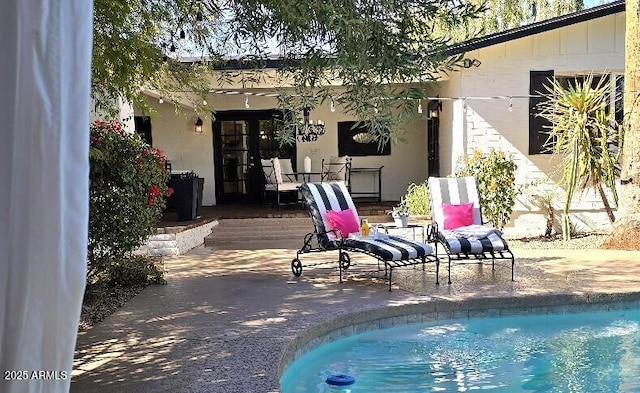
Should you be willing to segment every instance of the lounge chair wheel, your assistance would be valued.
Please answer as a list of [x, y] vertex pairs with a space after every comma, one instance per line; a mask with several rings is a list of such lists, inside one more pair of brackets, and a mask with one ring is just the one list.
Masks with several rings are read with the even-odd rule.
[[302, 266], [301, 262], [298, 258], [294, 258], [291, 263], [291, 269], [294, 276], [299, 277], [302, 273]]
[[343, 251], [340, 255], [340, 261], [339, 261], [341, 269], [343, 270], [347, 270], [350, 266], [350, 258], [348, 254], [344, 252]]

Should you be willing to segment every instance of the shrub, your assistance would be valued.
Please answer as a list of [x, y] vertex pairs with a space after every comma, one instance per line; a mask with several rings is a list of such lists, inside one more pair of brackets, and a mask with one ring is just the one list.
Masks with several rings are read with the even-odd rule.
[[403, 199], [403, 203], [407, 205], [408, 210], [411, 215], [426, 215], [430, 214], [430, 200], [428, 188], [425, 182], [417, 183], [411, 182], [408, 187], [407, 191]]
[[106, 280], [111, 286], [133, 286], [143, 283], [164, 284], [163, 271], [157, 267], [153, 260], [145, 256], [138, 255], [134, 255], [128, 259], [117, 262], [111, 264], [108, 278]]
[[464, 157], [460, 163], [461, 167], [455, 172], [455, 176], [472, 176], [476, 178], [484, 220], [499, 229], [503, 229], [510, 219], [515, 203], [517, 193], [515, 185], [515, 171], [517, 167], [511, 157], [507, 157], [504, 153], [492, 149], [487, 153], [483, 153], [477, 150], [471, 155]]
[[128, 260], [132, 260], [132, 253], [151, 235], [155, 232], [155, 226], [160, 218], [165, 207], [165, 196], [172, 192], [167, 186], [168, 174], [165, 169], [165, 158], [159, 150], [150, 148], [137, 134], [125, 133], [120, 123], [96, 121], [90, 125], [90, 190], [89, 213], [88, 268], [89, 279], [115, 273], [114, 269], [122, 270], [121, 265]]

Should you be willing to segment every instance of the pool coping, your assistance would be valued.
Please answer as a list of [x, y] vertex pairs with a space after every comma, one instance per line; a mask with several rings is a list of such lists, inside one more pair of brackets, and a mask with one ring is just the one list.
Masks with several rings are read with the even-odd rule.
[[470, 318], [505, 317], [512, 316], [581, 313], [579, 312], [613, 311], [640, 308], [640, 291], [620, 293], [582, 293], [570, 294], [562, 293], [504, 297], [484, 297], [456, 300], [435, 297], [423, 302], [395, 305], [342, 314], [306, 329], [289, 341], [282, 352], [278, 366], [278, 380], [280, 380], [288, 366], [306, 353], [323, 344], [342, 338], [369, 331], [410, 324]]

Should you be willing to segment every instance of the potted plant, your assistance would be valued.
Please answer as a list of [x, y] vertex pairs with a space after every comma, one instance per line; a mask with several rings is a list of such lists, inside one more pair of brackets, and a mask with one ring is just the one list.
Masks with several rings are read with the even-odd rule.
[[394, 220], [396, 226], [402, 228], [408, 227], [409, 213], [409, 207], [407, 203], [405, 198], [402, 198], [401, 202], [396, 206], [392, 210], [390, 214]]

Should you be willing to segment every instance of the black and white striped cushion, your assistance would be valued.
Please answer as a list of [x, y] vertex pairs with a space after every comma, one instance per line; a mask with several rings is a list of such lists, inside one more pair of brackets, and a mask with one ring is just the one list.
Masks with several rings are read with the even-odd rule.
[[302, 195], [311, 211], [311, 216], [318, 235], [319, 242], [323, 247], [327, 247], [338, 238], [331, 232], [327, 234], [325, 233], [329, 227], [326, 211], [338, 211], [350, 209], [355, 213], [356, 222], [360, 222], [355, 206], [346, 188], [342, 182], [327, 182], [323, 183], [306, 183], [299, 189]]
[[429, 177], [428, 184], [431, 200], [431, 206], [432, 218], [438, 225], [439, 229], [444, 229], [444, 215], [442, 207], [442, 203], [453, 204], [460, 204], [473, 203], [473, 224], [481, 225], [482, 223], [480, 202], [475, 179], [474, 177], [444, 178]]
[[480, 254], [489, 251], [501, 251], [508, 250], [508, 246], [506, 242], [497, 232], [493, 232], [487, 236], [479, 239], [478, 238], [464, 237], [456, 234], [455, 232], [446, 230], [441, 230], [438, 234], [439, 239], [447, 244], [450, 253], [457, 253]]
[[426, 244], [416, 242], [394, 236], [385, 236], [381, 238], [377, 238], [373, 237], [362, 237], [345, 239], [344, 245], [349, 248], [364, 250], [377, 256], [386, 261], [398, 261], [409, 260], [433, 254], [433, 250], [431, 246]]
[[[305, 183], [300, 190], [311, 211], [311, 216], [318, 234], [318, 241], [323, 247], [328, 248], [335, 245], [336, 236], [332, 233], [324, 234], [329, 226], [325, 213], [330, 210], [334, 211], [352, 209], [358, 223], [359, 218], [356, 208], [343, 182], [331, 182], [327, 183]], [[369, 237], [361, 237], [345, 239], [344, 246], [354, 249], [362, 250], [373, 254], [386, 261], [397, 261], [411, 259], [433, 254], [433, 250], [430, 245], [424, 244], [393, 236], [385, 236], [381, 238]]]
[[487, 236], [482, 238], [466, 237], [444, 229], [444, 213], [442, 207], [442, 203], [457, 204], [473, 203], [473, 225], [482, 225], [481, 211], [479, 195], [474, 177], [442, 178], [430, 177], [427, 182], [431, 200], [432, 219], [437, 223], [439, 231], [438, 237], [441, 241], [447, 243], [450, 253], [462, 253], [479, 254], [484, 252], [509, 250], [506, 242], [497, 231], [493, 231]]

